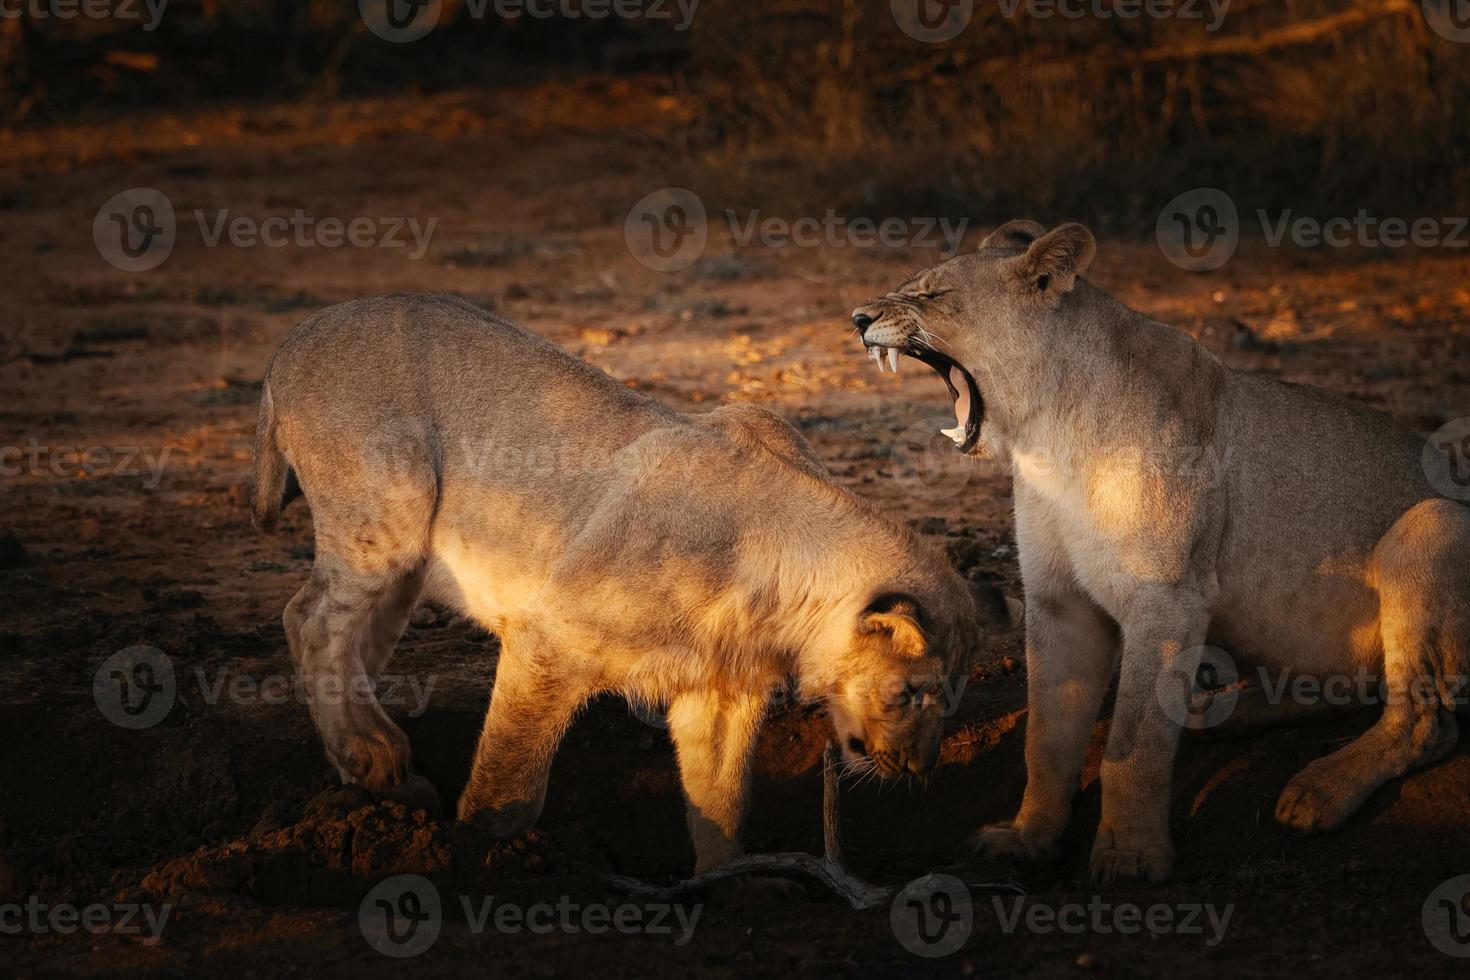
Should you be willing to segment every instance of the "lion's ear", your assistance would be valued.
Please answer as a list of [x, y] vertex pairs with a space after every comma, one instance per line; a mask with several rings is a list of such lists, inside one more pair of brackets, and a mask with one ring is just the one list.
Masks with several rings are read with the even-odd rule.
[[1059, 226], [1031, 243], [1025, 254], [1015, 259], [1020, 276], [1028, 288], [1040, 292], [1064, 293], [1073, 288], [1077, 276], [1084, 274], [1096, 255], [1096, 243], [1090, 231], [1078, 223], [1068, 223]]
[[1044, 227], [1036, 222], [1028, 219], [1016, 219], [1003, 224], [990, 233], [981, 243], [980, 248], [1015, 248], [1024, 249], [1046, 233]]
[[921, 657], [927, 654], [927, 643], [920, 622], [920, 613], [917, 603], [909, 596], [893, 594], [884, 594], [873, 600], [861, 615], [860, 628], [865, 633], [887, 632], [890, 636], [896, 651], [905, 656]]

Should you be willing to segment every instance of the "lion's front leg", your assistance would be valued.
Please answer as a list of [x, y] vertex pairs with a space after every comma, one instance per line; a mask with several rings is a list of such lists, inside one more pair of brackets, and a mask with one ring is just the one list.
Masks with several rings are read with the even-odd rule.
[[574, 659], [559, 653], [542, 638], [513, 631], [504, 636], [491, 699], [466, 786], [460, 798], [457, 811], [459, 821], [474, 820], [501, 837], [516, 837], [531, 829], [544, 804], [552, 761], [558, 744], [577, 712], [595, 690], [580, 682], [573, 669]]
[[1124, 642], [1117, 698], [1101, 769], [1102, 817], [1091, 857], [1092, 878], [1098, 883], [1142, 879], [1157, 882], [1167, 879], [1175, 862], [1168, 821], [1173, 764], [1208, 621], [1205, 601], [1190, 590], [1143, 585], [1132, 603], [1123, 625]]
[[1012, 823], [984, 827], [970, 840], [974, 851], [994, 857], [1052, 857], [1068, 823], [1073, 798], [1079, 786], [1084, 757], [1117, 658], [1117, 632], [1112, 622], [1083, 595], [1057, 592], [1027, 604], [1027, 708], [1025, 751], [1027, 781], [1020, 810]]
[[1026, 489], [1018, 488], [1017, 534], [1026, 598], [1027, 713], [1025, 739], [1026, 785], [1020, 809], [1014, 821], [982, 827], [968, 841], [973, 852], [992, 857], [1043, 857], [1053, 855], [1068, 823], [1073, 798], [1078, 788], [1085, 755], [1109, 681], [1117, 664], [1119, 641], [1117, 625], [1077, 585], [1061, 541], [1048, 522], [1028, 508]]
[[711, 690], [681, 693], [672, 699], [668, 712], [669, 729], [676, 749], [680, 774], [688, 809], [688, 821], [696, 856], [696, 873], [705, 872], [742, 854], [741, 832], [747, 806], [753, 752], [766, 709], [767, 693], [730, 693]]

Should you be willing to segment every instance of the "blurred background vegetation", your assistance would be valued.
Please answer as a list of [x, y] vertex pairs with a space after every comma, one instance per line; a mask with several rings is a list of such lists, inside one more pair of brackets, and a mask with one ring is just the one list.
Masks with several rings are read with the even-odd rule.
[[951, 216], [1030, 214], [1043, 220], [1072, 216], [1121, 230], [1150, 227], [1161, 203], [1180, 190], [1203, 185], [1225, 187], [1242, 208], [1292, 208], [1297, 214], [1466, 214], [1470, 198], [1470, 44], [1455, 44], [1429, 29], [1418, 0], [1232, 0], [1217, 30], [1205, 0], [1163, 0], [1198, 17], [1108, 17], [1117, 0], [1084, 0], [1088, 16], [1038, 18], [999, 0], [976, 0], [968, 27], [950, 42], [925, 44], [898, 29], [888, 0], [701, 0], [688, 32], [671, 19], [472, 17], [464, 0], [445, 0], [437, 28], [413, 44], [390, 44], [365, 29], [356, 0], [171, 0], [154, 31], [134, 21], [11, 17], [0, 20], [0, 104], [8, 127], [251, 101], [308, 100], [524, 85], [571, 76], [642, 74], [693, 106], [692, 123], [658, 139], [662, 167], [679, 180], [790, 211]]

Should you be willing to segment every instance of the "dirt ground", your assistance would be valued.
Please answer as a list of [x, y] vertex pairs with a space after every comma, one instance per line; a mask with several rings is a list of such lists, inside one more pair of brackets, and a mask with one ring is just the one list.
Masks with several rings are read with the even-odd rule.
[[[244, 502], [260, 378], [272, 348], [293, 323], [328, 303], [391, 290], [450, 290], [507, 315], [683, 411], [754, 399], [792, 417], [843, 483], [946, 543], [958, 566], [1019, 591], [1007, 480], [952, 453], [906, 450], [947, 409], [942, 384], [910, 362], [899, 376], [878, 374], [853, 343], [846, 312], [933, 258], [911, 250], [738, 247], [717, 222], [702, 262], [672, 274], [641, 266], [623, 240], [631, 204], [669, 182], [655, 162], [685, 108], [623, 82], [509, 94], [207, 111], [7, 134], [0, 141], [0, 310], [0, 444], [7, 452], [0, 488], [0, 903], [170, 905], [159, 941], [125, 930], [7, 935], [5, 968], [20, 975], [137, 973], [155, 975], [397, 974], [402, 963], [447, 974], [660, 976], [933, 975], [1450, 976], [1464, 967], [1428, 942], [1420, 914], [1436, 885], [1470, 871], [1470, 750], [1388, 786], [1338, 835], [1294, 838], [1271, 819], [1276, 797], [1294, 771], [1368, 727], [1371, 715], [1182, 748], [1173, 797], [1178, 869], [1172, 884], [1108, 889], [1110, 904], [1232, 907], [1225, 935], [1005, 928], [1014, 883], [1031, 907], [1095, 902], [1085, 863], [1099, 807], [1096, 767], [1107, 722], [1099, 723], [1065, 858], [1055, 864], [1017, 869], [956, 860], [956, 845], [979, 824], [1012, 816], [1024, 785], [1025, 675], [1018, 635], [989, 636], [935, 774], [924, 787], [847, 787], [843, 813], [852, 867], [871, 881], [896, 887], [938, 868], [973, 883], [973, 929], [947, 958], [916, 957], [897, 940], [888, 908], [856, 913], [813, 884], [806, 900], [768, 907], [706, 906], [688, 943], [659, 934], [475, 932], [457, 898], [619, 904], [608, 871], [669, 883], [693, 866], [668, 736], [613, 697], [594, 703], [560, 749], [539, 831], [508, 845], [336, 789], [304, 704], [269, 694], [291, 676], [279, 614], [311, 566], [310, 513], [294, 503], [274, 536], [253, 533]], [[1150, 241], [1103, 240], [1092, 277], [1128, 303], [1196, 335], [1233, 366], [1324, 386], [1384, 410], [1421, 433], [1470, 411], [1470, 258], [1452, 251], [1286, 253], [1249, 240], [1221, 271], [1194, 276], [1174, 268]], [[389, 670], [409, 692], [390, 710], [409, 733], [420, 769], [451, 802], [463, 781], [495, 669], [496, 640], [473, 624], [427, 608], [416, 615]], [[820, 850], [822, 714], [809, 706], [780, 706], [764, 733], [747, 842], [750, 850]], [[428, 251], [415, 261], [402, 248], [206, 247], [191, 211], [267, 216], [299, 209], [313, 216], [438, 218]], [[132, 186], [163, 190], [179, 214], [178, 244], [161, 268], [129, 274], [101, 260], [91, 233], [101, 203]], [[381, 879], [406, 872], [430, 877], [448, 909], [439, 940], [412, 962], [380, 955], [359, 930], [359, 902]], [[122, 728], [105, 715], [93, 679], [106, 658], [138, 644], [164, 651], [177, 689], [168, 715], [147, 728]], [[978, 216], [969, 241], [1010, 216]]]

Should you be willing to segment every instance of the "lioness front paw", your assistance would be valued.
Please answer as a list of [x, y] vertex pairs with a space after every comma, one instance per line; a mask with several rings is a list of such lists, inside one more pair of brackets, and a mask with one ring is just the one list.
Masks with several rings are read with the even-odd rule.
[[1340, 828], [1361, 803], [1351, 783], [1321, 764], [1328, 760], [1319, 760], [1299, 772], [1288, 784], [1280, 796], [1274, 815], [1279, 823], [1300, 833], [1306, 834], [1331, 831]]
[[1058, 849], [1056, 840], [1042, 841], [1028, 838], [1024, 831], [1011, 821], [983, 826], [966, 840], [962, 849], [975, 856], [998, 859], [1050, 859], [1056, 856]]
[[1167, 880], [1172, 871], [1175, 859], [1172, 846], [1167, 839], [1160, 840], [1145, 836], [1122, 835], [1106, 828], [1100, 828], [1090, 859], [1091, 879], [1095, 885], [1108, 885], [1132, 881], [1147, 881], [1151, 883], [1160, 883]]
[[342, 770], [358, 783], [375, 794], [384, 795], [407, 782], [411, 774], [411, 751], [407, 737], [396, 729], [375, 729], [365, 734], [347, 734], [336, 751], [334, 760]]

